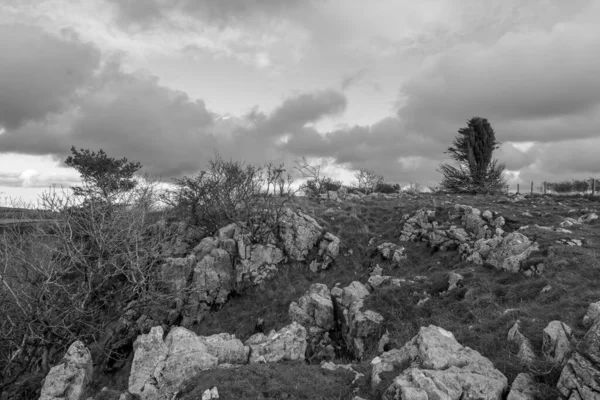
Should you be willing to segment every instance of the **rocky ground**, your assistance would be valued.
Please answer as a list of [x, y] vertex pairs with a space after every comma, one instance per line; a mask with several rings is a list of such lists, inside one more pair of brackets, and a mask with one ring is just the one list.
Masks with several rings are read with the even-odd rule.
[[[529, 196], [492, 197], [433, 194], [352, 195], [337, 191], [318, 201], [296, 198], [283, 219], [279, 234], [266, 244], [250, 244], [243, 229], [232, 225], [221, 229], [214, 238], [194, 238], [183, 224], [158, 224], [152, 229], [172, 231], [171, 240], [164, 243], [162, 275], [170, 291], [178, 294], [178, 301], [157, 313], [144, 313], [133, 304], [114, 324], [104, 344], [122, 354], [122, 361], [109, 369], [100, 367], [94, 349], [75, 342], [63, 360], [46, 378], [41, 399], [212, 399], [600, 399], [600, 273], [598, 201], [575, 197]], [[117, 344], [136, 341], [131, 350]]]

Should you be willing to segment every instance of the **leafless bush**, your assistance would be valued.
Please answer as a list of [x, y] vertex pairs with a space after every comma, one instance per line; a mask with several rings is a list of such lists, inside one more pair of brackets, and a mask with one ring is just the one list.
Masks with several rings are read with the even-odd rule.
[[420, 184], [417, 182], [410, 182], [410, 184], [406, 186], [403, 190], [403, 192], [413, 195], [414, 195], [418, 194], [422, 192], [422, 188]]
[[373, 170], [361, 169], [354, 175], [357, 180], [357, 187], [366, 194], [373, 193], [379, 185], [383, 184], [384, 180], [383, 176], [376, 174]]
[[250, 230], [252, 240], [262, 243], [276, 228], [285, 206], [295, 192], [292, 188], [292, 179], [290, 175], [286, 175], [283, 163], [277, 166], [270, 164], [263, 166], [256, 166], [237, 161], [225, 161], [218, 155], [209, 161], [209, 170], [201, 172], [194, 177], [185, 177], [175, 180], [176, 189], [166, 191], [162, 197], [163, 201], [182, 213], [190, 223], [203, 229], [206, 234], [213, 234], [220, 228], [229, 223], [233, 223]]
[[83, 201], [72, 193], [53, 189], [43, 194], [40, 203], [50, 217], [43, 222], [10, 224], [0, 234], [0, 325], [0, 396], [24, 374], [32, 372], [47, 373], [52, 359], [63, 354], [67, 347], [76, 339], [89, 344], [98, 340], [107, 326], [131, 299], [149, 306], [163, 304], [170, 296], [162, 291], [155, 258], [162, 240], [161, 236], [150, 236], [146, 234], [150, 216], [154, 211], [156, 195], [153, 183], [147, 181], [134, 189], [122, 192], [108, 201], [89, 199]]

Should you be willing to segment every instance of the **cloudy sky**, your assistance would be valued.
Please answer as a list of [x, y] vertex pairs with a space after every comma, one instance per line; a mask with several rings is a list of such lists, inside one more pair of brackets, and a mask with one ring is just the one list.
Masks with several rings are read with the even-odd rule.
[[0, 13], [0, 195], [33, 200], [52, 183], [67, 186], [77, 181], [77, 173], [61, 164], [72, 147], [105, 150], [109, 156], [142, 162], [146, 171], [168, 180], [202, 170], [216, 149], [224, 157], [256, 163], [283, 162], [291, 168], [301, 156], [322, 163], [329, 176], [351, 182], [353, 171], [365, 167], [384, 175], [387, 181], [435, 185], [441, 179], [437, 169], [458, 130], [473, 116], [487, 117], [503, 145], [496, 156], [506, 163], [513, 183], [591, 177], [600, 175], [600, 0], [371, 0], [9, 0], [1, 0]]

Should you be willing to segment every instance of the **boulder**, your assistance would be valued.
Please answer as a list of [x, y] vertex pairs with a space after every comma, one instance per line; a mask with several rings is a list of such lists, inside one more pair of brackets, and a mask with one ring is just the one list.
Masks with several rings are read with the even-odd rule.
[[316, 246], [319, 239], [324, 229], [311, 217], [301, 212], [296, 213], [287, 208], [281, 219], [281, 229], [280, 236], [283, 242], [283, 246], [286, 254], [296, 261], [304, 261], [312, 248]]
[[249, 363], [274, 362], [288, 360], [292, 361], [305, 359], [307, 333], [305, 328], [296, 322], [295, 322], [277, 331], [272, 330], [268, 336], [258, 333], [250, 337], [245, 344], [250, 347], [250, 356]]
[[572, 354], [562, 371], [558, 382], [557, 387], [562, 399], [575, 400], [600, 400], [600, 321], [597, 321], [588, 331], [577, 347], [577, 351]]
[[93, 366], [91, 354], [85, 345], [79, 341], [75, 341], [68, 349], [60, 364], [52, 367], [45, 379], [41, 391], [40, 400], [83, 400], [87, 386], [91, 379], [93, 372]]
[[271, 244], [267, 245], [258, 244], [250, 246], [249, 257], [245, 259], [241, 259], [236, 268], [236, 282], [237, 288], [241, 289], [247, 286], [259, 284], [276, 273], [279, 269], [280, 265], [284, 259], [283, 251], [279, 248]]
[[600, 319], [600, 301], [597, 302], [593, 303], [591, 303], [588, 307], [587, 312], [585, 316], [583, 318], [583, 322], [584, 326], [589, 327], [593, 325], [594, 323]]
[[356, 280], [348, 286], [342, 289], [336, 291], [332, 290], [332, 296], [337, 306], [339, 312], [337, 316], [342, 332], [342, 336], [347, 347], [353, 353], [354, 357], [361, 359], [364, 355], [366, 348], [371, 345], [376, 346], [382, 334], [383, 316], [373, 310], [362, 310], [364, 300], [370, 293], [366, 286]]
[[522, 263], [529, 258], [532, 252], [539, 250], [538, 244], [532, 241], [526, 236], [518, 232], [512, 232], [499, 241], [498, 237], [489, 240], [476, 243], [476, 250], [482, 258], [486, 262], [499, 269], [506, 270], [512, 272], [520, 272]]
[[[134, 356], [129, 381], [129, 392], [140, 396], [142, 400], [156, 400], [171, 396], [178, 391], [185, 380], [192, 378], [202, 371], [217, 366], [220, 358], [227, 359], [223, 346], [207, 346], [207, 342], [216, 342], [216, 341], [197, 336], [193, 332], [181, 327], [174, 327], [163, 341], [163, 329], [159, 326], [152, 328], [149, 334], [139, 336], [134, 345]], [[212, 350], [216, 355], [210, 354]]]
[[543, 331], [543, 351], [545, 358], [559, 368], [566, 362], [571, 350], [571, 345], [572, 329], [566, 324], [560, 321], [551, 321]]
[[515, 379], [512, 384], [511, 389], [508, 395], [507, 400], [536, 400], [536, 396], [537, 392], [536, 385], [535, 381], [532, 375], [528, 373], [520, 373]]
[[457, 288], [464, 278], [462, 275], [455, 272], [450, 272], [448, 276], [448, 284], [449, 286], [447, 290], [448, 292], [453, 290]]
[[198, 336], [198, 339], [205, 344], [207, 353], [217, 357], [219, 365], [224, 364], [247, 364], [248, 362], [250, 349], [248, 346], [244, 346], [243, 343], [232, 334], [226, 333], [222, 333], [209, 336]]
[[377, 250], [384, 260], [391, 260], [396, 266], [401, 264], [407, 258], [404, 247], [401, 247], [395, 244], [387, 242], [377, 246]]
[[183, 291], [187, 286], [191, 277], [193, 267], [196, 262], [196, 258], [193, 254], [184, 258], [166, 258], [161, 267], [161, 278], [167, 285], [170, 291], [180, 296], [181, 296]]
[[396, 350], [393, 359], [393, 366], [405, 368], [401, 374], [397, 376], [382, 396], [384, 400], [433, 399], [445, 399], [452, 400], [467, 399], [500, 400], [507, 386], [507, 379], [501, 372], [497, 370], [489, 360], [476, 351], [461, 345], [456, 341], [452, 333], [438, 327], [431, 325], [427, 327], [422, 327], [417, 335], [400, 349]]
[[206, 400], [219, 399], [219, 395], [217, 387], [213, 387], [212, 389], [208, 389], [204, 391], [202, 395], [201, 400]]
[[507, 338], [508, 342], [512, 344], [518, 348], [518, 352], [517, 356], [523, 365], [531, 365], [536, 357], [532, 347], [531, 343], [520, 331], [520, 322], [518, 319], [508, 332], [508, 336]]
[[306, 293], [296, 302], [292, 302], [289, 307], [289, 314], [293, 320], [306, 327], [317, 327], [327, 331], [333, 329], [334, 323], [334, 317], [333, 304], [330, 291], [326, 285], [317, 283], [311, 285]]

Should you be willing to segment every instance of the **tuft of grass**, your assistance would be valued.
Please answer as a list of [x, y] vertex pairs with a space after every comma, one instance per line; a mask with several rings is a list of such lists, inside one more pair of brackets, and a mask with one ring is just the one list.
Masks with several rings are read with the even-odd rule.
[[216, 386], [219, 392], [220, 399], [280, 399], [335, 400], [349, 400], [354, 397], [352, 383], [355, 374], [345, 371], [332, 371], [324, 370], [317, 366], [307, 365], [301, 362], [280, 362], [275, 363], [246, 365], [231, 369], [214, 369], [202, 372], [192, 380], [183, 384], [184, 388], [177, 398], [184, 400], [194, 400], [199, 399], [204, 391]]

